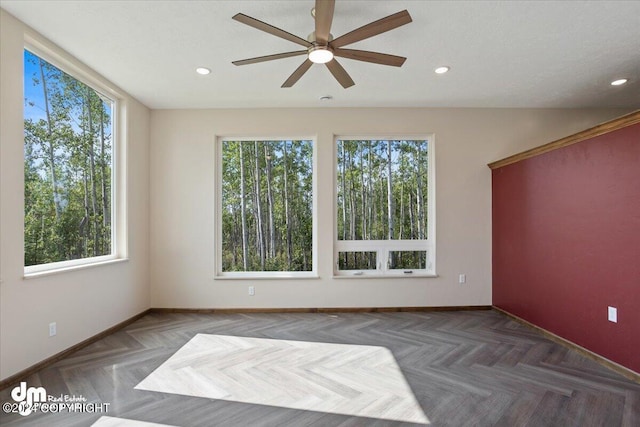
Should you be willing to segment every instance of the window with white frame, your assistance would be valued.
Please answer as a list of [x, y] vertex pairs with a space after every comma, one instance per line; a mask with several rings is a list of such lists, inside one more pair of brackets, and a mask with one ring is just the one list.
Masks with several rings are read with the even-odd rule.
[[337, 276], [414, 276], [435, 274], [435, 232], [433, 138], [380, 138], [336, 137], [336, 228], [334, 258], [335, 262], [334, 271]]
[[25, 274], [105, 261], [116, 258], [115, 225], [115, 180], [114, 175], [116, 156], [115, 120], [116, 101], [105, 95], [106, 90], [94, 84], [88, 84], [73, 73], [66, 72], [44, 57], [46, 52], [28, 47], [24, 51], [24, 256]]
[[316, 271], [314, 221], [314, 144], [312, 139], [297, 139], [293, 138], [267, 139], [219, 138], [216, 145], [218, 161], [218, 224], [217, 277], [302, 277], [311, 275]]

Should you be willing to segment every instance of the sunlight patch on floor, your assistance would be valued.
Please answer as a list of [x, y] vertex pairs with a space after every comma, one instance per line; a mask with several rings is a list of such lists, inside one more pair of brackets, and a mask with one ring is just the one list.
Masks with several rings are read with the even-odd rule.
[[198, 334], [182, 347], [170, 358], [135, 387], [136, 389], [296, 409], [382, 419], [428, 424], [429, 422], [390, 351], [384, 347], [267, 339], [203, 334]]
[[139, 421], [135, 420], [113, 417], [105, 416], [101, 416], [95, 423], [90, 426], [93, 427], [175, 427], [169, 425]]

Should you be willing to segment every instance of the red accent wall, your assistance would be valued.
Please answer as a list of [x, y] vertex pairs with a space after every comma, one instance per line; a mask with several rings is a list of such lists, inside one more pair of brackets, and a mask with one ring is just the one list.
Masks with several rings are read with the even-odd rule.
[[[493, 301], [494, 305], [622, 365], [640, 374], [640, 123], [581, 142], [493, 170], [492, 175], [493, 201]], [[618, 307], [618, 324], [607, 321], [607, 306]]]

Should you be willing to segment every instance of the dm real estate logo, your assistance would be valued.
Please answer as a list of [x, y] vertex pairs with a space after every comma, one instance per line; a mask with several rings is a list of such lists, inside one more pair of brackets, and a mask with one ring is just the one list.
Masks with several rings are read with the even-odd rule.
[[[11, 392], [11, 397], [17, 405], [15, 408], [20, 415], [25, 416], [29, 415], [39, 404], [47, 402], [47, 395], [44, 387], [27, 387], [26, 382], [21, 382], [19, 386], [15, 387]], [[3, 405], [3, 409], [5, 412], [14, 412], [10, 402], [8, 402]]]
[[34, 412], [59, 413], [59, 412], [98, 413], [107, 413], [111, 403], [89, 403], [84, 396], [66, 395], [55, 396], [47, 395], [45, 387], [27, 387], [26, 382], [21, 382], [20, 385], [13, 388], [10, 394], [14, 402], [4, 402], [1, 409], [6, 413], [17, 413], [23, 416], [27, 416]]

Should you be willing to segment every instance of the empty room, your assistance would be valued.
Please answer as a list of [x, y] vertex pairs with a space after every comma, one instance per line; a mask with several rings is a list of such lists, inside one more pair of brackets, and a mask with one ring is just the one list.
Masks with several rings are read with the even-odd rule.
[[634, 427], [640, 425], [640, 1], [190, 0], [0, 0], [0, 426], [184, 427], [205, 426], [573, 426]]

